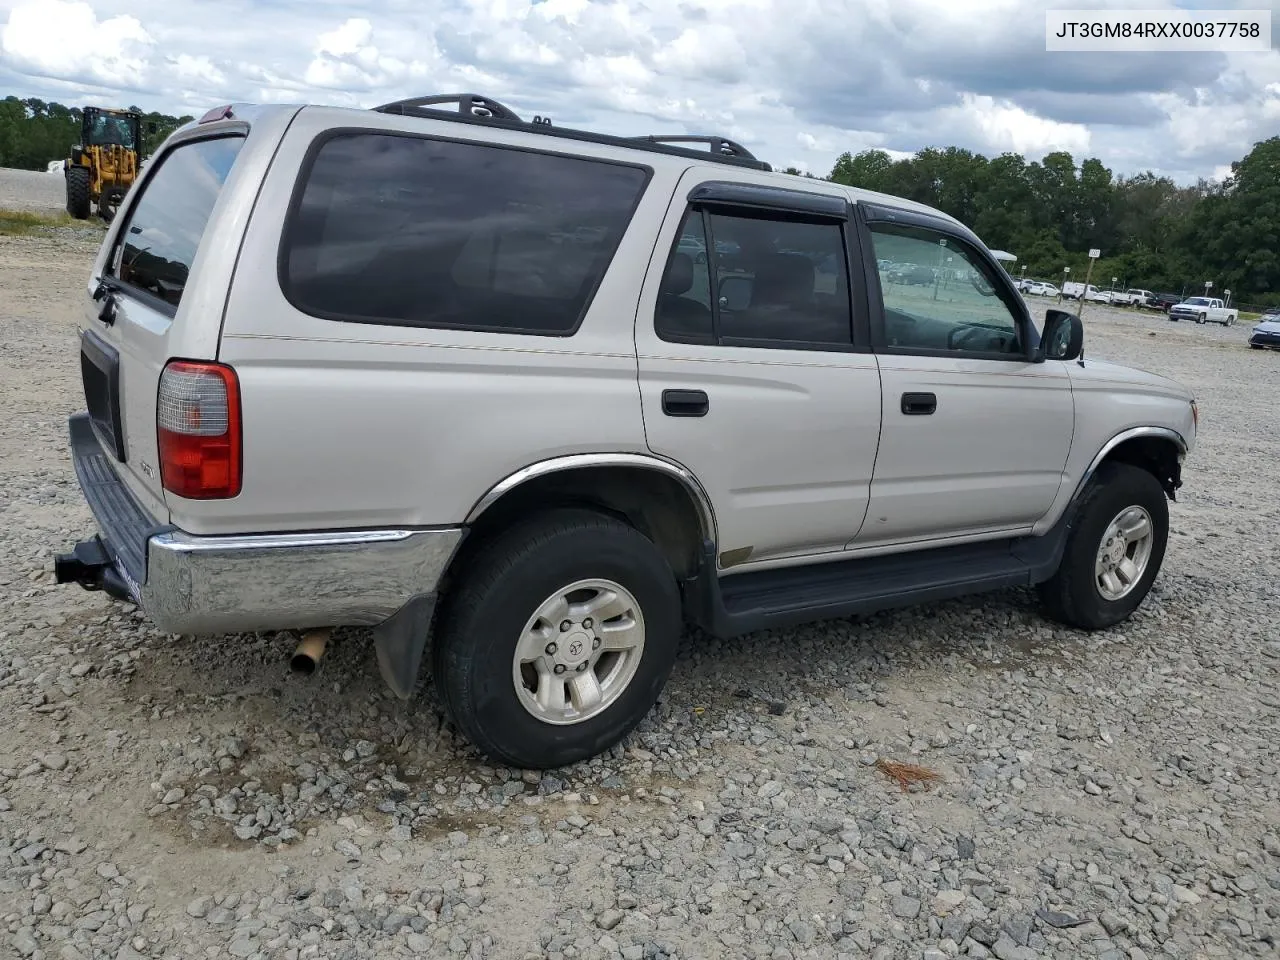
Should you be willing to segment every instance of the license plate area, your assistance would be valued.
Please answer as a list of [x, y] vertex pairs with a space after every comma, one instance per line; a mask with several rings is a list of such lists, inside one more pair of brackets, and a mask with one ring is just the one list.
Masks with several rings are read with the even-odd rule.
[[87, 410], [94, 429], [104, 447], [121, 463], [126, 462], [126, 454], [119, 387], [119, 354], [117, 350], [92, 331], [85, 330], [81, 338], [81, 371]]

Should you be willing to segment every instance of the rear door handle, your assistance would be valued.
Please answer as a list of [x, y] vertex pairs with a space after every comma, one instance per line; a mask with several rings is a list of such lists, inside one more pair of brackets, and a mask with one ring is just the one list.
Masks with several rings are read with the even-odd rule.
[[931, 415], [936, 411], [937, 405], [936, 395], [932, 393], [904, 393], [901, 398], [901, 412], [905, 415]]
[[669, 389], [662, 392], [662, 410], [665, 415], [675, 417], [703, 417], [709, 412], [709, 397], [703, 390], [689, 390]]

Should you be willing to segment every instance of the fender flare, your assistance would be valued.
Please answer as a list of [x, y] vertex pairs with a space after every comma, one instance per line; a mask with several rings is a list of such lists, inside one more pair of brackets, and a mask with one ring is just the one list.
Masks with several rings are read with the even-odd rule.
[[614, 452], [616, 453], [582, 453], [555, 457], [525, 466], [494, 484], [472, 507], [463, 522], [469, 526], [504, 496], [523, 484], [537, 478], [571, 470], [597, 468], [637, 468], [653, 470], [677, 480], [690, 496], [699, 517], [701, 539], [718, 542], [717, 529], [713, 506], [706, 491], [693, 473], [676, 462], [648, 454]]

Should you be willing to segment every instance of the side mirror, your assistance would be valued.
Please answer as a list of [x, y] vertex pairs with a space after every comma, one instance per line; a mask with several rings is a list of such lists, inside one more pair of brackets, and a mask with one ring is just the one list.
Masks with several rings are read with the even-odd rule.
[[1046, 312], [1046, 318], [1039, 349], [1040, 358], [1062, 361], [1069, 361], [1077, 359], [1083, 354], [1083, 323], [1077, 315], [1056, 309], [1051, 309]]
[[751, 278], [740, 276], [730, 276], [722, 279], [719, 285], [718, 301], [720, 308], [732, 311], [739, 311], [744, 310], [750, 305], [753, 283]]

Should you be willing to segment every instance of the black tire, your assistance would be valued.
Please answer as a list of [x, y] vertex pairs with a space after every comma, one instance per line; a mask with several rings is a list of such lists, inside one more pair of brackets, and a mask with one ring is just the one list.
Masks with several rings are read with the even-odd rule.
[[[1146, 597], [1160, 569], [1166, 549], [1169, 529], [1168, 501], [1161, 485], [1150, 472], [1128, 464], [1109, 462], [1102, 465], [1089, 483], [1080, 501], [1059, 568], [1052, 578], [1039, 586], [1038, 591], [1047, 614], [1055, 620], [1085, 630], [1105, 629], [1127, 619]], [[1147, 567], [1132, 589], [1124, 597], [1110, 601], [1100, 592], [1095, 575], [1095, 564], [1102, 540], [1112, 520], [1129, 506], [1142, 506], [1151, 517], [1153, 541]]]
[[[561, 768], [604, 752], [627, 736], [651, 710], [671, 673], [682, 628], [680, 597], [673, 572], [652, 541], [620, 521], [583, 509], [557, 509], [516, 526], [479, 548], [443, 601], [433, 644], [434, 680], [447, 713], [459, 729], [486, 757], [509, 766], [539, 770]], [[614, 703], [595, 716], [567, 725], [554, 725], [536, 717], [522, 704], [512, 675], [517, 645], [527, 622], [552, 593], [578, 581], [605, 577], [633, 594], [644, 620], [644, 643], [636, 673]]]
[[1206, 323], [1206, 315], [1202, 313], [1198, 315], [1197, 319], [1197, 323], [1202, 325]]
[[74, 218], [83, 220], [89, 217], [91, 209], [90, 184], [89, 170], [80, 166], [69, 166], [65, 172], [66, 202], [67, 212]]

